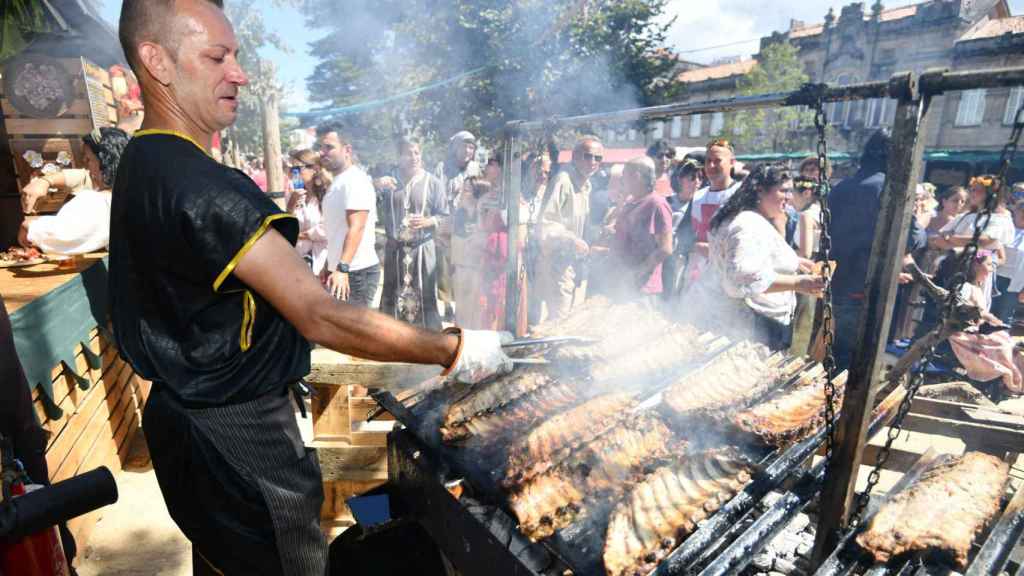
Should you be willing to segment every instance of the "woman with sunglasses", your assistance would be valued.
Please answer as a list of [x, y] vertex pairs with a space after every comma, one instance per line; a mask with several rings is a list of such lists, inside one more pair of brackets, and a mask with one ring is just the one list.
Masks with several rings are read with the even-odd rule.
[[301, 149], [290, 152], [292, 161], [291, 174], [294, 179], [300, 179], [304, 187], [294, 189], [288, 200], [287, 211], [295, 215], [299, 222], [299, 235], [295, 247], [298, 252], [310, 265], [313, 272], [318, 275], [322, 275], [327, 259], [327, 236], [323, 226], [322, 201], [331, 182], [330, 174], [321, 167], [319, 154], [309, 149]]
[[[1013, 273], [1011, 269], [1003, 264], [1005, 257], [1004, 247], [1012, 243], [1014, 239], [1015, 231], [1013, 220], [1007, 205], [1007, 191], [997, 177], [990, 175], [983, 175], [972, 178], [969, 185], [969, 211], [942, 228], [939, 234], [928, 239], [929, 248], [959, 251], [970, 244], [973, 236], [975, 224], [984, 209], [987, 197], [992, 193], [996, 193], [996, 202], [991, 217], [987, 223], [982, 219], [983, 228], [979, 240], [980, 248], [992, 250], [1000, 267], [999, 275], [1004, 277], [995, 282], [997, 287], [1008, 288], [1009, 278]], [[985, 288], [989, 306], [997, 316], [1006, 311], [992, 307], [992, 279], [990, 275], [987, 280], [990, 285]]]
[[792, 318], [796, 304], [796, 293], [819, 296], [824, 285], [823, 277], [806, 273], [813, 269], [813, 262], [799, 257], [773, 223], [784, 213], [792, 195], [793, 183], [790, 171], [782, 163], [756, 167], [739, 188], [711, 219], [709, 238], [710, 267], [701, 275], [691, 293], [697, 302], [687, 301], [687, 308], [700, 311], [697, 322], [733, 338], [748, 339], [763, 343], [775, 351], [790, 347]]

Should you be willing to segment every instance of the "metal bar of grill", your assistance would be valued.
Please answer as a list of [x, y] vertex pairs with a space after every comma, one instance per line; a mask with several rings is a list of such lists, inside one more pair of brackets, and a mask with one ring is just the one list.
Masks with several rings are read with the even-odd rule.
[[[836, 548], [817, 570], [814, 576], [835, 576], [848, 575], [859, 565], [863, 565], [867, 562], [866, 557], [857, 547], [853, 540], [861, 529], [848, 531], [839, 542]], [[890, 494], [894, 494], [908, 487], [920, 474], [925, 468], [933, 463], [937, 457], [934, 451], [930, 449], [916, 461], [908, 471], [890, 490]], [[867, 526], [877, 511], [877, 507], [873, 506], [865, 516], [861, 526]]]
[[[875, 98], [906, 98], [916, 91], [931, 96], [950, 91], [1014, 86], [1024, 84], [1024, 66], [976, 71], [951, 72], [944, 70], [934, 70], [923, 73], [918, 82], [903, 74], [897, 74], [888, 80], [867, 82], [840, 86], [825, 85], [821, 94], [826, 102]], [[505, 125], [510, 134], [520, 131], [536, 131], [551, 126], [562, 126], [567, 127], [601, 123], [619, 123], [642, 120], [654, 120], [679, 115], [759, 109], [783, 106], [812, 105], [817, 94], [813, 90], [802, 89], [791, 92], [714, 99], [697, 102], [677, 103], [643, 108], [597, 113], [539, 121], [513, 121]]]
[[[710, 564], [701, 572], [699, 576], [728, 576], [736, 574], [749, 565], [755, 554], [763, 549], [820, 491], [824, 483], [827, 462], [822, 460], [806, 473], [791, 491], [786, 493], [782, 498], [752, 524], [739, 538], [734, 541]], [[884, 427], [890, 423], [895, 416], [896, 408], [904, 393], [901, 388], [897, 388], [880, 404], [878, 412], [872, 420], [868, 429], [869, 436], [876, 434]], [[678, 571], [661, 571], [659, 566], [658, 576], [683, 573]], [[679, 569], [684, 566], [678, 563]]]
[[[1002, 512], [999, 520], [993, 527], [965, 573], [972, 576], [998, 576], [1006, 568], [1015, 547], [1024, 533], [1024, 488], [1017, 491]], [[837, 547], [813, 576], [848, 576], [855, 572], [860, 572], [859, 568], [868, 567], [871, 559], [855, 542], [856, 535], [869, 524], [873, 514], [866, 516], [860, 529], [847, 533]], [[919, 558], [910, 558], [898, 564], [898, 570], [891, 564], [874, 565], [863, 571], [863, 576], [905, 576], [912, 573], [916, 576], [939, 576], [951, 573], [951, 569], [945, 566], [923, 561]], [[906, 488], [920, 477], [920, 473], [939, 457], [931, 450], [920, 458], [889, 492], [894, 494]]]
[[1002, 572], [1008, 562], [1016, 544], [1024, 533], [1024, 486], [1016, 491], [1016, 493], [1004, 510], [1002, 516], [991, 531], [988, 538], [966, 572], [964, 576], [997, 576]]
[[[824, 440], [825, 430], [820, 430], [813, 435], [789, 448], [743, 490], [721, 508], [665, 560], [660, 564], [654, 574], [660, 576], [679, 574], [690, 571], [697, 560], [711, 546], [725, 536], [727, 531], [768, 493], [778, 487], [795, 469], [812, 456]], [[876, 433], [890, 421], [903, 395], [903, 388], [897, 388], [879, 405], [878, 414], [871, 424], [871, 434]]]

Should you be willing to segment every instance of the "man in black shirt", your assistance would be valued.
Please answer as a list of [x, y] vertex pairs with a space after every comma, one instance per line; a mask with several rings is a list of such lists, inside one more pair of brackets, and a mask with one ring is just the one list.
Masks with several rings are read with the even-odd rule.
[[[832, 256], [837, 263], [832, 285], [833, 295], [833, 308], [836, 326], [834, 352], [839, 371], [848, 368], [857, 336], [857, 323], [863, 306], [867, 271], [885, 184], [890, 137], [884, 132], [879, 130], [866, 141], [858, 172], [839, 183], [831, 192], [828, 201], [833, 214], [831, 222]], [[924, 231], [912, 218], [907, 251], [911, 252], [926, 245], [927, 239]]]
[[333, 300], [292, 248], [298, 233], [295, 217], [282, 213], [244, 173], [222, 166], [209, 156], [211, 135], [235, 122], [238, 91], [248, 81], [237, 60], [237, 41], [218, 0], [124, 0], [120, 22], [121, 43], [142, 87], [147, 118], [124, 152], [113, 195], [110, 252], [111, 313], [119, 351], [139, 374], [155, 383], [142, 420], [156, 474], [170, 514], [192, 543], [200, 571], [219, 574], [278, 574], [319, 576], [325, 572], [326, 545], [318, 524], [323, 485], [315, 452], [304, 449], [289, 400], [288, 389], [309, 372], [309, 341], [362, 358], [442, 365], [446, 376], [469, 383], [512, 368], [500, 345], [509, 335], [472, 331], [426, 332], [372, 311]]

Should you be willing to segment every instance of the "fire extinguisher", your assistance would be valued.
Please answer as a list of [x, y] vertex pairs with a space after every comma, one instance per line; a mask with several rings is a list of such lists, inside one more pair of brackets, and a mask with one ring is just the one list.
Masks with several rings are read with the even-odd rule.
[[[53, 526], [11, 542], [0, 541], [0, 575], [21, 576], [70, 576], [70, 571], [63, 550], [57, 526]], [[2, 445], [2, 458], [0, 458], [0, 470], [2, 470], [2, 498], [0, 504], [9, 500], [17, 498], [35, 490], [42, 489], [42, 485], [32, 484], [21, 463], [13, 457], [13, 450], [8, 440], [0, 435], [0, 445]]]

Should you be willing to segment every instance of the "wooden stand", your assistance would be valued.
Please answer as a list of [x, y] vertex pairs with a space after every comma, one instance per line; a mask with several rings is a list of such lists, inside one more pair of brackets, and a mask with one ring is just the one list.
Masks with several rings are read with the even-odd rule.
[[402, 389], [419, 383], [438, 375], [438, 367], [365, 361], [324, 349], [315, 349], [312, 354], [312, 369], [308, 381], [317, 393], [312, 400], [313, 446], [318, 450], [323, 474], [325, 499], [321, 514], [321, 524], [329, 540], [355, 522], [346, 503], [347, 498], [364, 493], [385, 483], [387, 479], [386, 437], [394, 423], [394, 418], [387, 412], [369, 423], [368, 418], [379, 406], [368, 394], [368, 388]]

